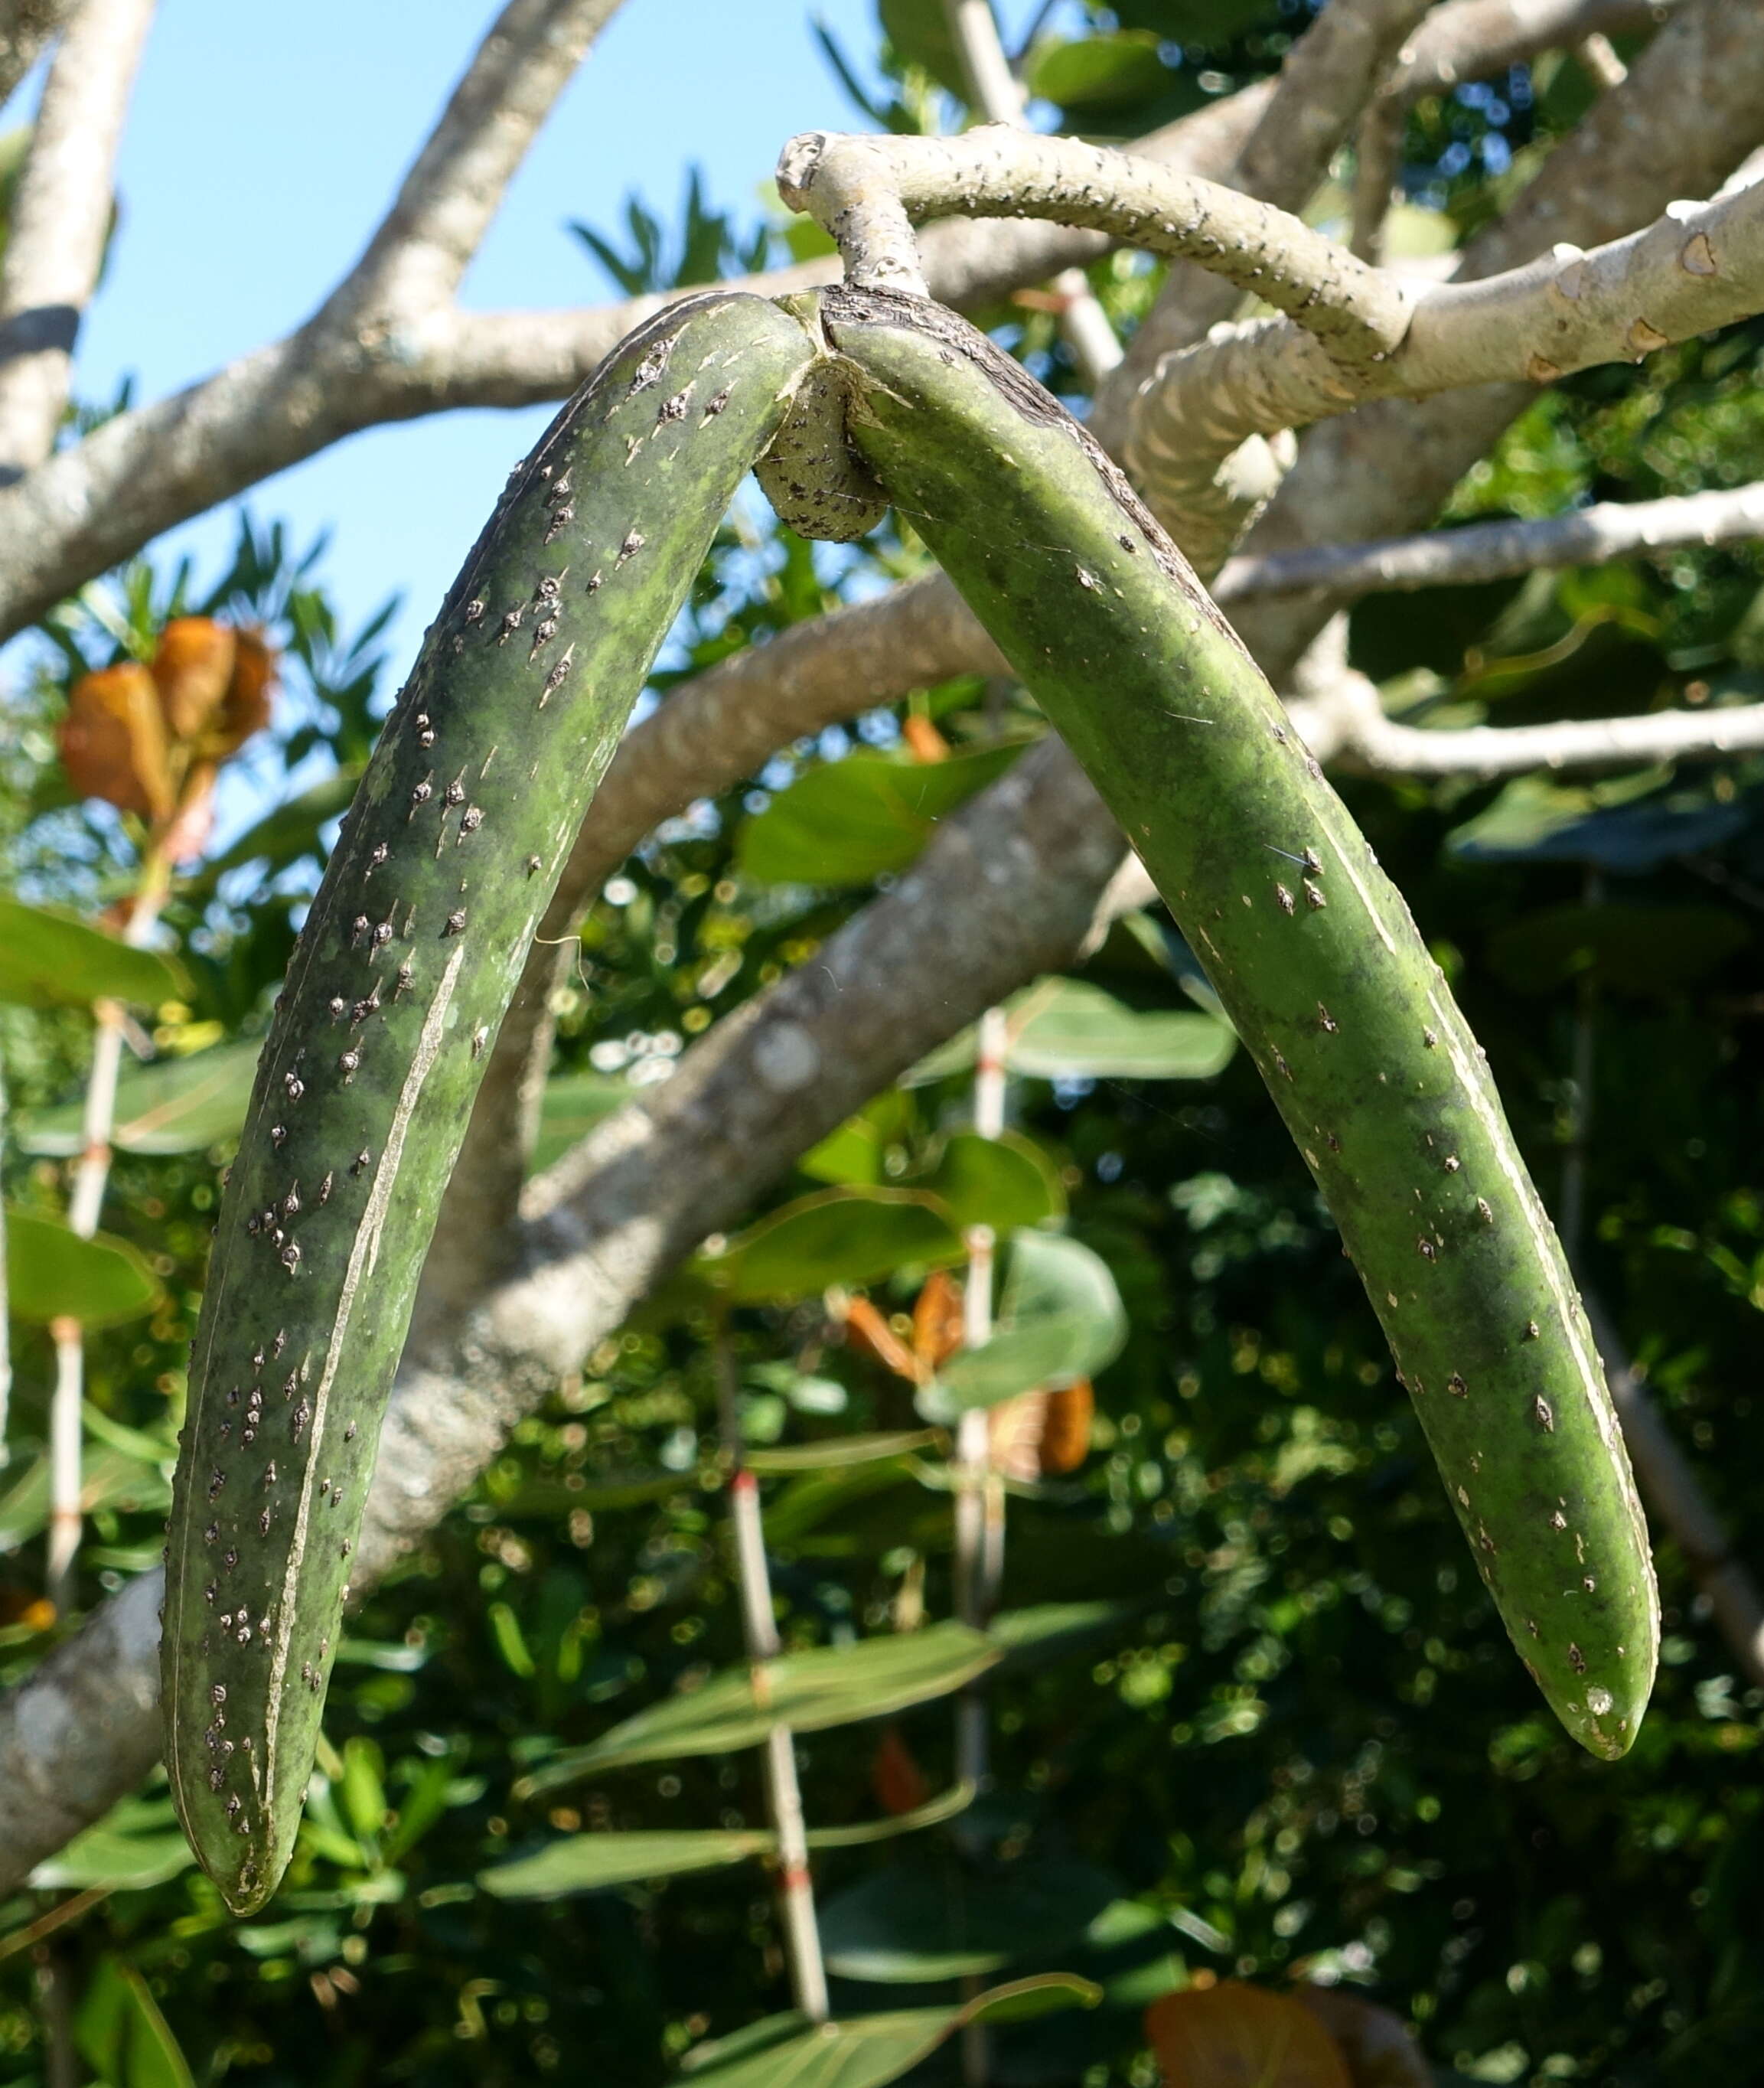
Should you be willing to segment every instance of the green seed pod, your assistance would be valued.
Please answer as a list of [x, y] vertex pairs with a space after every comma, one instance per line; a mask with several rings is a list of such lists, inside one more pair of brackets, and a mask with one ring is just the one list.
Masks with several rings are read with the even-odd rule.
[[1203, 963], [1323, 1192], [1386, 1331], [1476, 1562], [1521, 1655], [1567, 1729], [1595, 1754], [1616, 1758], [1632, 1744], [1652, 1681], [1658, 1605], [1642, 1521], [1604, 1375], [1560, 1247], [1517, 1152], [1481, 1053], [1398, 894], [1237, 639], [1114, 466], [1049, 395], [964, 322], [923, 300], [845, 289], [823, 296], [825, 335], [856, 370], [851, 436], [1092, 777]]
[[490, 1046], [561, 866], [643, 682], [739, 482], [770, 442], [815, 351], [798, 320], [754, 296], [717, 293], [672, 305], [611, 355], [517, 470], [432, 627], [357, 795], [288, 969], [224, 1200], [195, 1346], [169, 1540], [162, 1656], [167, 1761], [177, 1808], [193, 1846], [236, 1914], [260, 1906], [284, 1871], [298, 1824], [384, 1406], [425, 1254]]

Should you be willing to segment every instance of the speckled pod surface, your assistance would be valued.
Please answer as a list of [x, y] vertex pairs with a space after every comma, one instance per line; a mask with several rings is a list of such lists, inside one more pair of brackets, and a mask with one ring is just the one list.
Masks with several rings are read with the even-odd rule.
[[260, 1906], [285, 1869], [301, 1814], [382, 1414], [424, 1256], [493, 1038], [583, 814], [739, 481], [769, 444], [814, 353], [799, 320], [754, 296], [719, 293], [675, 304], [621, 344], [519, 468], [444, 605], [380, 740], [299, 940], [260, 1061], [248, 1120], [224, 1195], [194, 1355], [169, 1539], [162, 1664], [167, 1761], [179, 1814], [197, 1854], [237, 1914]]
[[925, 300], [843, 289], [822, 297], [825, 335], [857, 372], [848, 387], [850, 437], [1079, 758], [1114, 812], [1211, 977], [1323, 1193], [1383, 1326], [1476, 1560], [1519, 1654], [1567, 1729], [1595, 1754], [1616, 1758], [1632, 1744], [1651, 1686], [1658, 1638], [1657, 1598], [1640, 1508], [1602, 1370], [1559, 1244], [1514, 1145], [1482, 1055], [1396, 891], [1238, 640], [1114, 466], [1048, 394], [963, 321]]

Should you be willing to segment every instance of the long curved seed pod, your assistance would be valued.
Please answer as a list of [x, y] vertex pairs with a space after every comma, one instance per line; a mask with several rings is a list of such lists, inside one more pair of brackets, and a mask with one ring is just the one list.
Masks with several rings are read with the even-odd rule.
[[443, 606], [374, 755], [301, 937], [260, 1063], [247, 1123], [224, 1200], [196, 1342], [169, 1535], [161, 1664], [171, 1788], [193, 1847], [237, 1914], [261, 1906], [285, 1868], [298, 1823], [387, 1388], [406, 1332], [415, 1285], [491, 1042], [564, 858], [639, 692], [739, 482], [770, 442], [815, 352], [799, 320], [752, 295], [719, 293], [675, 305], [627, 340], [561, 414], [514, 477]]
[[1480, 1052], [1398, 894], [1236, 636], [1113, 465], [1049, 395], [964, 322], [920, 298], [843, 289], [823, 296], [826, 336], [855, 366], [849, 430], [856, 446], [931, 548], [1091, 774], [1204, 964], [1319, 1184], [1382, 1323], [1474, 1555], [1519, 1653], [1568, 1730], [1597, 1755], [1620, 1756], [1633, 1742], [1652, 1680], [1658, 1606], [1642, 1517], [1604, 1379], [1558, 1243], [1520, 1160]]

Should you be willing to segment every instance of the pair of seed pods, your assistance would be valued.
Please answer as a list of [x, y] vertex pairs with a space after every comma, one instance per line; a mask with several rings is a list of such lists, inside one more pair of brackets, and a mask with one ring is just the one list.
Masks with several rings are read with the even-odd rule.
[[349, 811], [280, 997], [222, 1209], [195, 1347], [169, 1536], [163, 1654], [167, 1759], [178, 1810], [197, 1853], [237, 1913], [263, 1903], [288, 1861], [311, 1767], [382, 1413], [428, 1243], [493, 1038], [562, 863], [644, 680], [742, 477], [755, 466], [781, 515], [810, 534], [851, 538], [899, 503], [1096, 783], [1203, 963], [1326, 1198], [1384, 1327], [1475, 1557], [1522, 1656], [1570, 1731], [1600, 1756], [1619, 1756], [1633, 1740], [1653, 1675], [1658, 1612], [1645, 1535], [1616, 1419], [1562, 1253], [1518, 1155], [1480, 1053], [1396, 892], [1239, 641], [1117, 469], [1047, 393], [960, 319], [921, 299], [845, 288], [782, 306], [721, 292], [675, 304], [615, 350], [517, 470], [435, 622]]

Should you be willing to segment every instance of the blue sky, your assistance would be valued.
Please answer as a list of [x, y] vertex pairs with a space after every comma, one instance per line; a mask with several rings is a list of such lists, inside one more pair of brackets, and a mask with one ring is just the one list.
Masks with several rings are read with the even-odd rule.
[[[223, 0], [163, 0], [145, 57], [118, 169], [122, 229], [80, 343], [77, 383], [83, 399], [107, 400], [126, 374], [144, 399], [173, 390], [298, 323], [353, 259], [497, 7], [492, 0], [305, 0], [298, 9]], [[805, 0], [627, 0], [556, 109], [515, 182], [464, 287], [463, 302], [481, 307], [602, 302], [617, 293], [565, 225], [571, 217], [611, 229], [633, 189], [671, 225], [691, 162], [703, 165], [711, 199], [749, 220], [782, 142], [799, 129], [861, 127], [813, 42]], [[247, 502], [259, 516], [285, 517], [300, 542], [328, 528], [333, 546], [321, 570], [347, 623], [358, 623], [395, 590], [406, 603], [394, 633], [392, 665], [399, 675], [509, 469], [549, 417], [546, 409], [449, 414], [361, 434], [253, 490]], [[815, 10], [852, 54], [866, 60], [874, 40], [871, 0], [815, 0]], [[216, 561], [234, 526], [227, 508], [174, 533], [164, 545]], [[38, 88], [28, 81], [3, 121], [24, 121]]]

